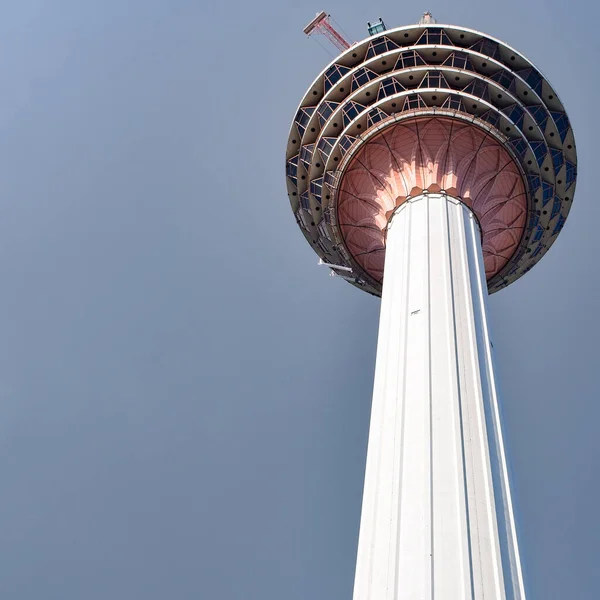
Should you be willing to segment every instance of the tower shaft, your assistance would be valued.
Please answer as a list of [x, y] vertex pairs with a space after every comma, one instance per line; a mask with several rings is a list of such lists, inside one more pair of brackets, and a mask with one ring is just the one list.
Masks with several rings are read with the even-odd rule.
[[525, 600], [501, 427], [487, 313], [487, 290], [479, 227], [470, 209], [452, 196], [429, 193], [408, 200], [395, 211], [388, 226], [384, 277], [373, 400], [354, 593], [354, 600]]

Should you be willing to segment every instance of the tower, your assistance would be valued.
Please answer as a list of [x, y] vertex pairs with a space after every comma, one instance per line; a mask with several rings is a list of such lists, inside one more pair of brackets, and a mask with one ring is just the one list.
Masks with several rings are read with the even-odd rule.
[[386, 30], [381, 22], [372, 36], [345, 49], [309, 86], [293, 121], [286, 151], [286, 171], [289, 200], [302, 232], [332, 274], [381, 299], [379, 335], [353, 600], [523, 600], [525, 595], [503, 438], [487, 309], [487, 296], [517, 280], [542, 258], [563, 227], [572, 202], [577, 174], [574, 136], [565, 109], [550, 84], [526, 58], [501, 41], [471, 29], [439, 24], [427, 12], [418, 24]]

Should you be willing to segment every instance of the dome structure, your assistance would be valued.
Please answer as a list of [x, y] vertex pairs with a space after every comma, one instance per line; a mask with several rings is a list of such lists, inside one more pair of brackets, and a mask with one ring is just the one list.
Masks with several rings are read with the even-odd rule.
[[575, 190], [576, 152], [572, 128], [557, 94], [540, 72], [522, 55], [500, 41], [473, 30], [430, 22], [387, 30], [354, 45], [337, 57], [316, 79], [305, 94], [292, 124], [286, 152], [287, 191], [298, 225], [319, 256], [327, 263], [338, 265], [351, 283], [372, 294], [381, 296], [388, 221], [396, 208], [412, 197], [427, 193], [445, 192], [467, 205], [478, 221], [489, 293], [500, 290], [530, 270], [549, 249], [566, 221]]

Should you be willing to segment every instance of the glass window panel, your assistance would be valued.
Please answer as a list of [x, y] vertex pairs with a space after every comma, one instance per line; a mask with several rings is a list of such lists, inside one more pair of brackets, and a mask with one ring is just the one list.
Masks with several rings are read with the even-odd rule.
[[525, 141], [521, 139], [513, 140], [510, 143], [521, 159], [524, 159], [527, 151], [527, 145]]
[[542, 194], [542, 203], [545, 208], [546, 205], [549, 201], [554, 195], [554, 189], [552, 185], [546, 182], [542, 182], [543, 193]]
[[325, 83], [325, 92], [326, 92], [337, 83], [342, 76], [350, 71], [350, 68], [340, 65], [334, 64], [326, 71], [324, 75]]
[[550, 149], [552, 157], [554, 167], [556, 174], [561, 169], [564, 162], [564, 156], [561, 150], [554, 149]]
[[576, 178], [576, 169], [575, 165], [568, 161], [566, 161], [566, 178], [567, 188], [571, 186], [574, 182]]
[[529, 173], [527, 176], [528, 181], [530, 189], [532, 195], [534, 195], [540, 186], [540, 177], [537, 175]]
[[547, 147], [545, 143], [540, 141], [541, 142], [533, 142], [530, 144], [535, 156], [539, 166], [541, 166], [543, 163], [547, 154]]
[[553, 205], [553, 207], [551, 215], [551, 220], [555, 218], [558, 214], [560, 212], [561, 206], [562, 203], [560, 198], [559, 197], [555, 197]]
[[566, 220], [566, 218], [562, 215], [560, 215], [556, 225], [553, 231], [553, 235], [555, 235], [560, 232]]
[[533, 242], [535, 242], [539, 241], [542, 237], [544, 232], [544, 228], [539, 225], [538, 225], [536, 229], [536, 231], [534, 237], [532, 238]]

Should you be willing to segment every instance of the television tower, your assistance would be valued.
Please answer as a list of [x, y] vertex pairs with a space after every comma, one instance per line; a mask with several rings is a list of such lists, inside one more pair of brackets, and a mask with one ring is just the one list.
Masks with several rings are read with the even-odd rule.
[[382, 299], [374, 387], [353, 600], [523, 600], [525, 596], [504, 446], [486, 297], [510, 284], [531, 269], [545, 255], [565, 223], [573, 199], [576, 175], [576, 152], [572, 128], [562, 103], [548, 81], [525, 57], [501, 41], [474, 30], [437, 23], [429, 12], [417, 24], [387, 30], [382, 20], [369, 27], [370, 38], [350, 45], [321, 14], [311, 24], [325, 29], [342, 53], [329, 64], [307, 90], [293, 121], [286, 151], [287, 188], [292, 208], [302, 232], [331, 273]]

